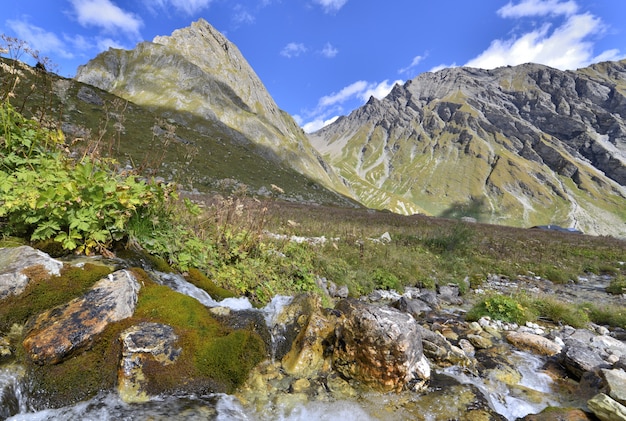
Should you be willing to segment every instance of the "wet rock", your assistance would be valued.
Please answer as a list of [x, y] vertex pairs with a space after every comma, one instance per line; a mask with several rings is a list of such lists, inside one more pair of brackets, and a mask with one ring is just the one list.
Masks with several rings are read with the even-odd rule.
[[626, 420], [626, 406], [623, 405], [617, 402], [605, 394], [602, 393], [595, 396], [587, 402], [589, 409], [602, 421], [621, 421]]
[[[443, 366], [458, 365], [464, 367], [473, 367], [475, 363], [462, 348], [457, 347], [451, 344], [441, 333], [432, 331], [422, 326], [418, 325], [418, 329], [422, 337], [423, 353], [430, 359], [439, 365]], [[473, 346], [472, 353], [473, 355]]]
[[280, 360], [291, 350], [292, 346], [302, 331], [306, 329], [309, 323], [309, 318], [321, 308], [321, 301], [320, 297], [312, 294], [301, 294], [296, 296], [277, 314], [270, 327], [273, 339], [273, 356], [276, 360]]
[[489, 348], [493, 346], [493, 344], [492, 340], [484, 336], [480, 335], [472, 334], [468, 334], [466, 338], [475, 348], [480, 349], [485, 349]]
[[577, 378], [581, 378], [585, 372], [596, 371], [602, 368], [608, 368], [608, 364], [599, 356], [597, 350], [577, 341], [569, 341], [567, 342], [568, 347], [565, 352], [563, 362], [564, 365], [570, 374]]
[[409, 299], [403, 296], [397, 301], [392, 304], [392, 308], [393, 307], [404, 313], [411, 314], [414, 318], [418, 319], [425, 313], [432, 311], [431, 307], [423, 301], [419, 300]]
[[282, 366], [286, 373], [303, 377], [310, 377], [319, 373], [330, 369], [330, 364], [326, 358], [331, 352], [331, 342], [334, 338], [334, 333], [336, 322], [336, 316], [331, 311], [323, 311], [319, 308], [301, 321], [302, 327], [299, 334], [294, 341], [289, 352], [282, 358]]
[[539, 354], [539, 355], [552, 356], [560, 353], [562, 349], [560, 345], [553, 341], [537, 334], [520, 332], [507, 332], [506, 339], [512, 344], [518, 348], [530, 351]]
[[611, 370], [603, 369], [601, 371], [604, 378], [607, 384], [607, 387], [609, 392], [609, 396], [621, 404], [626, 406], [626, 372], [623, 370], [619, 370], [615, 369]]
[[90, 291], [78, 298], [41, 314], [28, 324], [28, 332], [23, 342], [24, 347], [29, 358], [37, 364], [54, 364], [61, 361], [73, 352], [90, 344], [98, 334], [102, 332], [109, 323], [121, 320], [132, 316], [137, 302], [137, 295], [140, 287], [133, 274], [125, 269], [113, 273], [97, 282]]
[[528, 415], [521, 419], [521, 421], [592, 421], [591, 416], [580, 409], [566, 408], [549, 407], [540, 413]]
[[122, 345], [122, 355], [118, 377], [118, 393], [121, 399], [128, 403], [148, 402], [149, 397], [146, 391], [149, 378], [142, 368], [149, 362], [155, 362], [164, 366], [173, 364], [181, 353], [181, 349], [175, 346], [178, 338], [171, 326], [155, 323], [142, 323], [128, 329], [121, 333], [120, 338]]
[[14, 351], [8, 338], [4, 336], [0, 337], [0, 364], [9, 359], [13, 356]]
[[434, 309], [439, 309], [440, 306], [435, 291], [427, 290], [422, 290], [418, 297], [421, 301], [425, 302], [430, 307]]
[[346, 299], [340, 301], [335, 307], [345, 316], [336, 327], [336, 341], [332, 357], [334, 369], [346, 378], [375, 389], [385, 391], [418, 390], [422, 389], [430, 377], [430, 367], [423, 354], [422, 341], [418, 325], [413, 317], [389, 307], [378, 307], [356, 300]]
[[22, 293], [30, 281], [30, 276], [26, 273], [28, 269], [32, 270], [39, 266], [41, 274], [45, 276], [55, 275], [59, 275], [62, 267], [63, 263], [38, 250], [28, 246], [21, 246], [13, 248], [0, 248], [0, 300], [10, 295], [18, 295]]

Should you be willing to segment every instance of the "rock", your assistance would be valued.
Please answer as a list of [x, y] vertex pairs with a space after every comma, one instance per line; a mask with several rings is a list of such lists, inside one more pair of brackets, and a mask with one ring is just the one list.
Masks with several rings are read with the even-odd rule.
[[10, 359], [13, 355], [14, 350], [11, 345], [11, 344], [8, 338], [3, 336], [0, 336], [0, 364], [1, 364], [5, 361]]
[[626, 371], [619, 369], [620, 370], [614, 369], [610, 370], [606, 369], [602, 369], [601, 371], [604, 378], [606, 382], [610, 397], [621, 404], [626, 406]]
[[62, 267], [63, 263], [57, 260], [53, 259], [45, 253], [28, 246], [21, 246], [12, 248], [0, 248], [0, 300], [10, 295], [19, 295], [24, 291], [30, 280], [27, 269], [36, 270], [36, 267], [40, 267], [41, 276], [59, 275]]
[[301, 322], [302, 326], [299, 334], [293, 342], [290, 350], [282, 359], [282, 366], [286, 373], [303, 377], [311, 377], [322, 371], [328, 371], [330, 367], [325, 358], [334, 333], [336, 322], [336, 317], [331, 311], [323, 311], [320, 307], [312, 313], [302, 318]]
[[578, 341], [567, 340], [567, 348], [564, 355], [563, 363], [566, 368], [574, 377], [579, 378], [586, 372], [591, 371], [595, 371], [601, 368], [608, 368], [608, 364], [599, 356], [597, 350], [596, 350]]
[[551, 407], [549, 407], [538, 414], [530, 414], [521, 419], [521, 421], [593, 421], [589, 414], [586, 413], [580, 409]]
[[512, 344], [518, 348], [528, 350], [540, 355], [551, 356], [561, 353], [562, 347], [555, 342], [542, 336], [531, 333], [515, 332], [507, 332], [506, 339]]
[[481, 335], [472, 334], [468, 334], [466, 338], [475, 348], [480, 349], [485, 349], [489, 348], [493, 346], [493, 344], [492, 340]]
[[[473, 355], [473, 346], [471, 354], [466, 353], [464, 349], [452, 345], [441, 333], [432, 331], [422, 326], [418, 325], [418, 329], [422, 338], [423, 353], [430, 359], [443, 366], [458, 365], [464, 367], [474, 367], [474, 361], [467, 355]], [[462, 339], [459, 343], [460, 346], [462, 341], [468, 342]]]
[[587, 405], [592, 412], [602, 421], [622, 421], [626, 420], [626, 407], [623, 405], [617, 402], [605, 394], [602, 393], [595, 396], [587, 402]]
[[445, 285], [439, 286], [438, 290], [439, 294], [438, 296], [439, 300], [455, 305], [459, 305], [463, 303], [462, 299], [459, 295], [459, 286], [455, 284], [449, 284]]
[[432, 311], [432, 308], [424, 302], [420, 300], [416, 300], [408, 299], [403, 296], [397, 301], [392, 304], [392, 308], [393, 307], [404, 313], [410, 314], [417, 319], [421, 317], [424, 313]]
[[418, 298], [422, 301], [426, 303], [430, 307], [434, 309], [439, 309], [439, 303], [437, 298], [437, 294], [433, 291], [429, 290], [422, 290], [422, 292], [420, 293]]
[[145, 402], [150, 399], [146, 391], [150, 379], [143, 369], [148, 362], [157, 363], [164, 366], [173, 364], [181, 353], [181, 349], [175, 346], [178, 338], [171, 326], [155, 323], [146, 322], [132, 327], [121, 333], [120, 338], [122, 345], [122, 356], [118, 373], [118, 394], [123, 401], [129, 403]]
[[86, 294], [63, 305], [47, 311], [41, 314], [28, 324], [28, 332], [23, 342], [24, 347], [29, 358], [37, 364], [54, 364], [61, 361], [73, 352], [86, 346], [112, 322], [118, 321], [132, 316], [137, 302], [137, 296], [140, 286], [132, 273], [126, 270], [120, 270], [97, 282]]
[[104, 105], [103, 99], [91, 88], [87, 86], [82, 86], [79, 90], [77, 94], [78, 99], [82, 100], [82, 101], [93, 105], [100, 106]]
[[277, 314], [270, 327], [272, 332], [273, 344], [273, 357], [277, 360], [282, 360], [285, 355], [290, 352], [302, 331], [307, 329], [311, 315], [320, 311], [321, 305], [321, 300], [319, 296], [311, 294], [301, 294], [296, 296]]
[[384, 391], [417, 390], [422, 389], [430, 377], [430, 368], [423, 354], [422, 341], [418, 325], [414, 318], [393, 308], [376, 306], [352, 299], [345, 299], [338, 302], [335, 309], [340, 311], [344, 316], [335, 331], [336, 339], [332, 357], [333, 368], [346, 378], [375, 389]]

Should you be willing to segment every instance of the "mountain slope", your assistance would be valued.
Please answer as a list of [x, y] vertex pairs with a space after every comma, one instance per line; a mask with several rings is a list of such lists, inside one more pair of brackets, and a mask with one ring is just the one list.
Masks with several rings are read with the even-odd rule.
[[306, 136], [289, 115], [279, 109], [257, 76], [236, 47], [204, 20], [199, 20], [188, 27], [176, 31], [170, 36], [157, 37], [151, 42], [142, 42], [131, 51], [112, 49], [108, 50], [78, 69], [76, 80], [92, 85], [164, 115], [187, 127], [223, 141], [250, 146], [264, 158], [290, 166], [304, 175], [343, 195], [350, 195], [349, 191], [311, 146]]
[[626, 61], [594, 65], [574, 72], [564, 72], [544, 66], [532, 64], [488, 70], [469, 68], [454, 68], [423, 74], [401, 86], [396, 86], [384, 100], [371, 99], [367, 104], [310, 136], [311, 142], [354, 189], [356, 195], [365, 205], [405, 213], [406, 206], [393, 201], [391, 197], [399, 197], [430, 214], [445, 216], [472, 216], [486, 222], [525, 226], [552, 224], [575, 227], [594, 234], [626, 236]]

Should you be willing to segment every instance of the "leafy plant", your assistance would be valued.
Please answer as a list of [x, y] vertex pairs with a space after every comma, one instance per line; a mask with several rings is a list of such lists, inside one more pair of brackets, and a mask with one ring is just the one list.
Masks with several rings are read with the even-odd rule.
[[481, 317], [485, 316], [489, 316], [493, 319], [520, 324], [535, 320], [537, 316], [529, 305], [523, 305], [521, 301], [510, 296], [496, 294], [485, 298], [480, 301], [467, 313], [466, 318], [469, 320], [477, 320]]
[[163, 188], [159, 185], [138, 180], [135, 175], [116, 174], [113, 162], [85, 157], [77, 162], [70, 157], [64, 146], [64, 138], [62, 132], [41, 127], [37, 122], [24, 118], [6, 100], [0, 108], [0, 190], [2, 197], [0, 204], [0, 229], [3, 234], [27, 236], [31, 241], [54, 239], [68, 251], [75, 251], [89, 254], [96, 250], [104, 250], [127, 236], [127, 224], [133, 216], [142, 217], [149, 213], [155, 201], [163, 200], [164, 195]]
[[618, 295], [621, 294], [626, 294], [626, 277], [621, 275], [611, 279], [609, 286], [606, 289], [607, 292]]

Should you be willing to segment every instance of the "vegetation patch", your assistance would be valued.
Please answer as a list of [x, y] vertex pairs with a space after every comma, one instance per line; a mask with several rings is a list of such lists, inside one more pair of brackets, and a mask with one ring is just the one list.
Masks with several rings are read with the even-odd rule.
[[264, 342], [253, 330], [233, 330], [225, 327], [214, 319], [208, 308], [192, 298], [174, 291], [167, 287], [158, 285], [144, 279], [144, 285], [140, 291], [137, 309], [133, 318], [138, 321], [147, 321], [167, 324], [173, 327], [179, 338], [178, 345], [183, 351], [176, 362], [169, 366], [155, 365], [151, 371], [148, 366], [146, 374], [149, 378], [152, 389], [147, 392], [156, 393], [209, 385], [210, 391], [232, 393], [247, 377], [250, 370], [267, 356]]
[[522, 325], [529, 321], [536, 321], [537, 315], [530, 306], [518, 297], [509, 296], [498, 294], [494, 294], [479, 301], [466, 315], [466, 320], [475, 321], [484, 316], [488, 316], [496, 320], [500, 320], [506, 322], [516, 323]]

